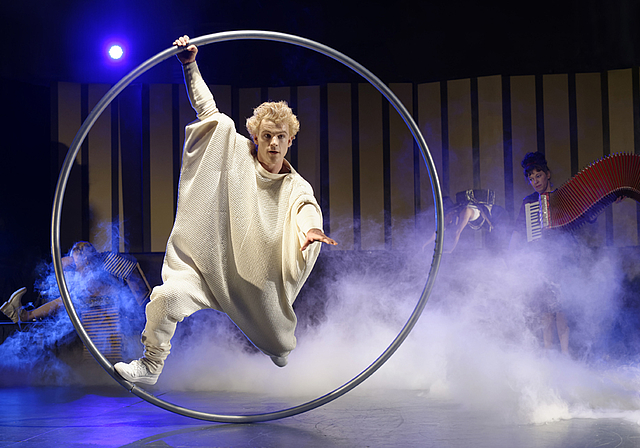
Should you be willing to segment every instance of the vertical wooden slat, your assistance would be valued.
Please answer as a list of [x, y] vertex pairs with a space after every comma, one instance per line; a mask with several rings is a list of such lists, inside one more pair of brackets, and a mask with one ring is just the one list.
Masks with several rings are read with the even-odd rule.
[[[505, 174], [503, 134], [504, 130], [502, 116], [502, 76], [497, 76], [477, 78], [478, 104], [478, 121], [476, 125], [478, 129], [478, 167], [479, 173], [474, 173], [474, 177], [479, 179], [479, 188], [494, 190], [496, 205], [505, 208]], [[484, 247], [484, 240], [487, 230], [480, 232], [475, 232], [475, 243], [478, 248]]]
[[361, 237], [361, 249], [366, 250], [383, 250], [385, 246], [384, 231], [384, 196], [382, 128], [382, 105], [380, 93], [372, 86], [368, 84], [359, 84], [359, 123], [360, 149], [360, 187]]
[[448, 94], [449, 145], [450, 185], [450, 194], [453, 201], [457, 192], [473, 188], [472, 130], [471, 115], [470, 80], [465, 78], [460, 80], [450, 81], [447, 84]]
[[112, 228], [111, 245], [110, 250], [119, 252], [121, 243], [121, 222], [122, 215], [120, 209], [122, 204], [121, 199], [120, 157], [120, 140], [119, 121], [120, 102], [117, 97], [110, 105], [111, 111], [110, 115], [111, 127], [111, 147], [110, 152], [111, 158], [110, 163], [111, 167], [111, 192], [110, 194], [112, 202], [111, 212], [112, 220]]
[[122, 122], [121, 116], [123, 107], [126, 107], [124, 102], [119, 99], [118, 104], [118, 133], [117, 156], [117, 186], [116, 190], [118, 196], [117, 200], [118, 208], [118, 246], [117, 250], [120, 252], [128, 252], [128, 247], [126, 238], [125, 219], [124, 192], [123, 180], [124, 176], [122, 151], [122, 135], [120, 123]]
[[[81, 190], [82, 194], [81, 201], [82, 217], [80, 222], [78, 223], [81, 227], [81, 237], [82, 241], [89, 241], [91, 237], [90, 234], [90, 214], [89, 191], [89, 138], [87, 138], [82, 142], [81, 149], [81, 158], [82, 162], [81, 167]], [[81, 84], [81, 118], [83, 122], [87, 118], [89, 111], [88, 84]]]
[[[632, 80], [633, 84], [632, 86], [634, 125], [634, 152], [636, 155], [640, 155], [640, 67], [635, 66], [632, 70]], [[640, 241], [640, 203], [636, 203], [637, 236], [639, 243]]]
[[120, 139], [122, 178], [121, 177], [122, 187], [123, 221], [125, 232], [125, 252], [144, 252], [143, 237], [143, 205], [142, 152], [143, 146], [142, 137], [142, 106], [141, 85], [130, 85], [120, 95]]
[[304, 87], [298, 87], [298, 104], [297, 115], [301, 127], [297, 138], [298, 142], [298, 165], [295, 170], [311, 184], [315, 195], [319, 201], [320, 187], [320, 89], [316, 86]]
[[584, 168], [593, 162], [603, 157], [603, 136], [601, 124], [602, 122], [602, 108], [600, 82], [600, 73], [588, 73], [586, 74], [576, 74], [576, 101], [578, 132], [578, 166], [580, 170]]
[[511, 86], [511, 80], [509, 76], [501, 76], [502, 104], [502, 111], [503, 131], [502, 129], [504, 172], [504, 206], [509, 217], [514, 215], [514, 176], [513, 169], [514, 165], [513, 158], [512, 121]]
[[239, 90], [239, 114], [236, 126], [238, 132], [248, 138], [250, 137], [246, 128], [246, 120], [253, 115], [253, 109], [262, 103], [261, 98], [261, 92], [259, 88], [243, 88]]
[[141, 156], [142, 160], [141, 167], [141, 186], [142, 234], [142, 250], [149, 253], [151, 246], [151, 230], [150, 189], [150, 158], [151, 154], [150, 143], [150, 115], [149, 111], [150, 105], [150, 89], [148, 84], [143, 84], [142, 89], [141, 107], [142, 113], [141, 132], [142, 136], [141, 141]]
[[559, 74], [555, 75], [543, 75], [544, 116], [545, 154], [552, 176], [551, 180], [554, 187], [558, 188], [571, 178], [570, 135], [569, 104], [568, 79], [566, 74]]
[[478, 78], [479, 134], [480, 168], [480, 188], [494, 190], [496, 194], [496, 204], [505, 207], [505, 201], [503, 151], [502, 91], [502, 80], [500, 76]]
[[354, 246], [354, 250], [361, 250], [361, 210], [360, 206], [361, 200], [361, 193], [360, 188], [361, 182], [360, 177], [360, 138], [359, 125], [360, 121], [359, 98], [359, 87], [357, 83], [352, 83], [351, 88], [351, 120], [352, 130], [351, 134], [352, 144], [352, 171], [353, 207]]
[[[436, 173], [441, 182], [443, 169], [442, 158], [442, 125], [441, 108], [440, 83], [427, 83], [418, 85], [418, 97], [419, 121], [418, 125], [426, 141], [430, 153], [436, 168]], [[423, 238], [427, 239], [435, 228], [433, 191], [427, 167], [424, 161], [421, 161], [420, 172], [420, 180], [422, 221], [418, 228], [425, 229], [426, 234]]]
[[173, 205], [175, 192], [171, 181], [173, 174], [173, 154], [172, 101], [172, 86], [168, 84], [156, 84], [150, 86], [150, 102], [149, 111], [150, 130], [150, 222], [151, 226], [150, 247], [151, 252], [164, 252], [173, 223]]
[[[414, 164], [413, 137], [401, 117], [395, 110], [391, 108], [389, 116], [390, 162], [390, 185], [392, 232], [392, 249], [405, 249], [415, 244], [413, 237], [415, 233], [414, 177], [413, 176]], [[395, 84], [390, 85], [393, 92], [404, 105], [407, 110], [412, 111], [413, 103], [412, 85], [407, 83]]]
[[[101, 115], [95, 123], [90, 132], [88, 141], [89, 169], [89, 195], [90, 217], [90, 242], [99, 250], [110, 250], [112, 243], [112, 234], [111, 229], [113, 217], [111, 215], [112, 210], [111, 183], [112, 174], [111, 157], [111, 111], [109, 106]], [[108, 90], [108, 85], [88, 85], [88, 104], [91, 111]]]
[[[210, 85], [209, 87], [214, 97], [218, 110], [224, 114], [230, 117], [232, 116], [232, 111], [231, 86], [225, 85]], [[246, 127], [244, 122], [236, 123], [236, 125], [239, 129], [243, 129]], [[253, 105], [255, 108], [258, 104]]]
[[[449, 193], [453, 202], [455, 202], [455, 196], [457, 192], [474, 188], [473, 127], [472, 118], [471, 79], [463, 79], [447, 82], [448, 102], [449, 168], [450, 184]], [[475, 232], [462, 232], [456, 251], [466, 247], [478, 247], [479, 242]]]
[[514, 76], [510, 78], [511, 92], [512, 150], [514, 189], [514, 219], [520, 209], [523, 198], [533, 191], [524, 177], [520, 163], [526, 153], [537, 151], [536, 110], [535, 76]]
[[353, 218], [352, 136], [351, 113], [351, 86], [347, 84], [328, 84], [328, 149], [329, 181], [330, 227], [334, 239], [338, 240], [340, 244], [337, 248], [343, 250], [352, 250], [354, 245]]
[[[58, 140], [59, 144], [58, 161], [58, 166], [62, 166], [64, 160], [76, 134], [82, 123], [81, 110], [81, 84], [60, 82], [58, 86]], [[67, 183], [62, 211], [60, 238], [61, 247], [63, 251], [70, 249], [73, 243], [81, 239], [82, 205], [82, 183], [80, 167], [82, 163], [82, 153], [79, 151]]]
[[[576, 108], [578, 151], [578, 169], [582, 170], [591, 163], [603, 157], [602, 103], [601, 98], [601, 81], [599, 73], [590, 73], [586, 74], [576, 74]], [[582, 233], [586, 238], [586, 243], [591, 246], [603, 246], [605, 242], [606, 219], [601, 215], [594, 223], [586, 225]]]
[[570, 138], [570, 158], [571, 168], [570, 172], [571, 176], [576, 175], [579, 169], [578, 167], [579, 163], [578, 150], [577, 110], [577, 98], [576, 77], [576, 73], [568, 74], [568, 96], [569, 116]]
[[[620, 152], [634, 153], [634, 131], [632, 69], [608, 71], [609, 105], [610, 148], [611, 154]], [[617, 248], [638, 244], [637, 225], [637, 218], [635, 201], [627, 200], [613, 206], [613, 232], [614, 244]]]

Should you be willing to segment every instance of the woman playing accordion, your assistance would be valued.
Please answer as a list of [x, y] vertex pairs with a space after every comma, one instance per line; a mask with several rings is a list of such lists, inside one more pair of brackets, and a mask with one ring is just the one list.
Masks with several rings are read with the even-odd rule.
[[572, 236], [563, 230], [554, 230], [543, 232], [540, 220], [540, 197], [553, 191], [551, 180], [551, 172], [542, 153], [527, 153], [521, 163], [526, 178], [535, 191], [531, 194], [525, 197], [516, 220], [510, 248], [527, 249], [527, 270], [531, 267], [536, 271], [535, 282], [530, 282], [531, 286], [529, 292], [532, 308], [541, 316], [544, 348], [552, 348], [554, 340], [554, 325], [557, 332], [562, 354], [569, 355], [569, 328], [562, 304], [561, 284], [562, 268], [571, 256], [572, 251], [562, 250], [567, 243], [574, 245]]

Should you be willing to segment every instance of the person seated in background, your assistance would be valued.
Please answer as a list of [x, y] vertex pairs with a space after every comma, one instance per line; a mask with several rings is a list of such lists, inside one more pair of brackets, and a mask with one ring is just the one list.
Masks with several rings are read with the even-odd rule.
[[[452, 234], [446, 235], [446, 243], [442, 253], [452, 253], [458, 244], [462, 231], [467, 227], [473, 230], [478, 230], [485, 229], [490, 233], [496, 230], [495, 222], [501, 220], [496, 220], [494, 215], [504, 217], [504, 209], [494, 204], [494, 194], [493, 190], [465, 190], [456, 194], [456, 203], [453, 202], [450, 197], [446, 196], [443, 198], [444, 218], [444, 228]], [[436, 237], [435, 231], [423, 246], [423, 249], [434, 242]]]
[[[86, 297], [98, 297], [106, 294], [113, 285], [114, 278], [104, 270], [101, 255], [90, 242], [81, 241], [76, 243], [70, 251], [70, 255], [62, 258], [62, 265], [65, 273], [65, 277], [72, 281], [76, 293]], [[27, 291], [27, 287], [22, 287], [13, 293], [9, 300], [0, 307], [0, 311], [15, 323], [26, 322], [44, 318], [55, 313], [64, 306], [61, 296], [34, 309], [29, 310], [22, 306], [22, 298]]]

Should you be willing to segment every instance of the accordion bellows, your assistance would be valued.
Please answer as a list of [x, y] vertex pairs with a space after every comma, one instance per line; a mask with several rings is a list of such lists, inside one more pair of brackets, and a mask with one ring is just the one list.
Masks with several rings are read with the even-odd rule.
[[554, 228], [563, 227], [569, 229], [578, 227], [588, 221], [594, 220], [600, 212], [620, 197], [628, 197], [640, 202], [640, 155], [622, 153], [611, 155], [592, 163], [573, 177], [562, 186], [553, 192], [545, 193], [540, 196], [540, 211], [543, 228]]

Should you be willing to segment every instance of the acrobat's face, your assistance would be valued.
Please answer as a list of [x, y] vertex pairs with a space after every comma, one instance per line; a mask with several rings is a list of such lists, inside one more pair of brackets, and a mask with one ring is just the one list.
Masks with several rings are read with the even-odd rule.
[[529, 182], [536, 192], [540, 194], [551, 191], [551, 183], [550, 181], [551, 177], [551, 173], [535, 169], [529, 174], [528, 178]]
[[254, 136], [254, 142], [257, 146], [257, 156], [258, 160], [265, 169], [272, 173], [279, 173], [283, 165], [284, 159], [293, 140], [289, 133], [288, 124], [284, 123], [277, 124], [270, 120], [265, 119], [261, 123], [259, 128], [258, 135]]

